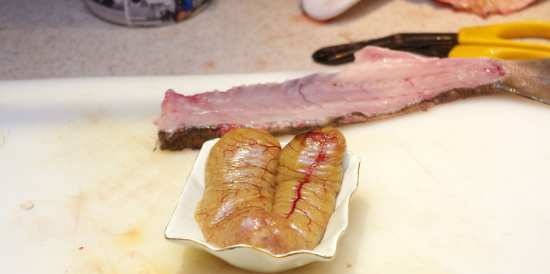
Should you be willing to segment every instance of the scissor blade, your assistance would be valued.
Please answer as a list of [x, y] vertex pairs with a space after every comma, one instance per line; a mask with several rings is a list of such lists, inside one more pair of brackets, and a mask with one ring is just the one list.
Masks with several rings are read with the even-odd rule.
[[389, 48], [389, 49], [406, 51], [427, 56], [438, 57], [446, 57], [451, 50], [458, 42], [457, 33], [401, 33], [377, 39], [367, 40], [332, 46], [322, 48], [313, 53], [312, 58], [319, 63], [329, 65], [338, 65], [354, 61], [354, 53], [359, 50], [367, 46], [375, 46]]

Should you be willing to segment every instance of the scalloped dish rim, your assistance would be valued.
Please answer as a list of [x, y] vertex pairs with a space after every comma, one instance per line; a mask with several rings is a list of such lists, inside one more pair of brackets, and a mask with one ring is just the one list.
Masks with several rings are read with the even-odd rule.
[[[208, 154], [212, 146], [220, 139], [217, 138], [204, 143], [197, 157], [190, 173], [187, 177], [186, 181], [175, 208], [165, 229], [164, 235], [166, 240], [177, 243], [184, 244], [189, 244], [202, 249], [214, 255], [217, 253], [223, 253], [234, 250], [241, 250], [252, 251], [261, 255], [267, 255], [275, 259], [289, 258], [300, 255], [310, 255], [324, 261], [330, 260], [335, 256], [337, 248], [341, 239], [349, 225], [349, 204], [351, 198], [358, 188], [361, 162], [361, 158], [346, 150], [345, 157], [348, 163], [344, 170], [344, 176], [342, 180], [342, 187], [346, 180], [356, 179], [351, 184], [351, 190], [347, 196], [343, 198], [339, 205], [337, 204], [334, 212], [343, 205], [346, 210], [346, 222], [339, 227], [334, 235], [337, 237], [333, 252], [329, 255], [320, 254], [318, 251], [305, 249], [292, 251], [280, 254], [275, 254], [267, 250], [247, 244], [240, 244], [223, 247], [218, 247], [214, 246], [202, 239], [199, 240], [188, 237], [183, 238], [172, 236], [169, 231], [173, 224], [172, 224], [177, 215], [179, 206], [184, 202], [183, 198], [190, 185], [190, 181], [197, 171], [197, 168], [205, 168], [199, 162], [204, 154]], [[352, 178], [347, 178], [348, 169], [353, 162], [355, 171]], [[326, 233], [319, 243], [320, 245], [326, 238]], [[333, 221], [331, 216], [327, 225], [327, 229], [329, 224]], [[281, 146], [286, 145], [286, 142], [281, 142]], [[202, 197], [202, 192], [199, 196]]]

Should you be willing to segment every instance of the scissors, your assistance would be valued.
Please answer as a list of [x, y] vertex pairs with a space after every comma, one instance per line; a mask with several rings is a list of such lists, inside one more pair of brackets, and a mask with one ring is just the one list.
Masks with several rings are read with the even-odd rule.
[[550, 39], [550, 21], [524, 21], [482, 26], [467, 27], [460, 29], [458, 33], [400, 33], [376, 39], [355, 42], [321, 48], [311, 56], [318, 63], [329, 65], [338, 65], [354, 61], [353, 53], [367, 46], [375, 46], [415, 53], [428, 56], [441, 57], [485, 57], [501, 59], [527, 59], [550, 58], [550, 43], [527, 42], [512, 39], [529, 38], [537, 38]]

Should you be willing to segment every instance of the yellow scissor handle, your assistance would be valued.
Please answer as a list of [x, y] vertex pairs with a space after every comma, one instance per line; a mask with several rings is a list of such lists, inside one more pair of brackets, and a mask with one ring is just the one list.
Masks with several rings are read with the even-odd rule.
[[503, 59], [522, 59], [545, 58], [550, 58], [550, 43], [525, 42], [510, 40], [516, 38], [541, 38], [550, 39], [550, 21], [523, 21], [485, 26], [471, 27], [467, 27], [460, 30], [458, 34], [458, 40], [459, 44], [453, 48], [449, 55], [451, 57], [487, 57]]

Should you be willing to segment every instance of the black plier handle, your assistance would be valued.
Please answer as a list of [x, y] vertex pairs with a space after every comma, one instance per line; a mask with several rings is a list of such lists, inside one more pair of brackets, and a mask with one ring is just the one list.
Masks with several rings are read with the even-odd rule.
[[381, 38], [361, 41], [325, 47], [320, 49], [313, 53], [312, 57], [316, 62], [327, 65], [338, 65], [354, 61], [354, 53], [359, 50], [367, 46], [375, 46], [415, 53], [427, 56], [438, 57], [446, 57], [454, 46], [458, 44], [458, 38], [457, 33], [400, 33]]

